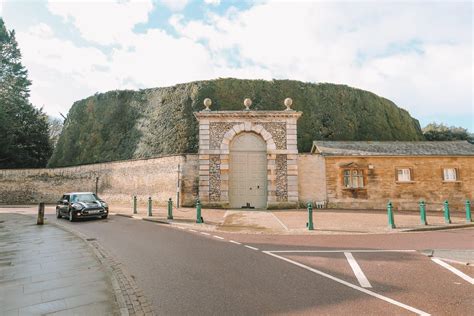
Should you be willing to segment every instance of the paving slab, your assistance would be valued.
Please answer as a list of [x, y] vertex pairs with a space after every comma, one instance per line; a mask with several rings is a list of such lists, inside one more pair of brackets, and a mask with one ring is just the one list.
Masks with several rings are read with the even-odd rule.
[[71, 233], [61, 229], [56, 226], [47, 224], [40, 226], [36, 225], [34, 217], [18, 214], [0, 213], [0, 315], [41, 315], [50, 313], [63, 312], [70, 315], [75, 314], [87, 315], [92, 311], [106, 311], [110, 315], [121, 315], [118, 307], [109, 275], [87, 244]]

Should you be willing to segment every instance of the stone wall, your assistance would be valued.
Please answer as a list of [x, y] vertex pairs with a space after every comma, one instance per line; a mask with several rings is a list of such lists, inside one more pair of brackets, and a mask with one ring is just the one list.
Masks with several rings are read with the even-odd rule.
[[97, 178], [98, 195], [111, 204], [129, 204], [132, 196], [136, 194], [140, 205], [145, 205], [147, 199], [150, 195], [156, 205], [165, 205], [170, 196], [175, 202], [177, 198], [178, 164], [181, 170], [180, 189], [180, 200], [182, 205], [193, 205], [198, 192], [198, 181], [197, 174], [198, 162], [197, 155], [179, 155], [157, 158], [86, 165], [74, 167], [42, 169], [0, 170], [0, 204], [18, 204], [37, 203], [41, 201], [54, 204], [64, 192], [81, 191], [95, 191]]
[[300, 204], [303, 208], [307, 202], [312, 202], [314, 205], [322, 203], [324, 205], [327, 199], [326, 190], [326, 184], [325, 161], [323, 157], [319, 155], [305, 154], [299, 154], [298, 157], [299, 183], [298, 182], [299, 190], [299, 198]]
[[[474, 192], [474, 157], [422, 157], [325, 157], [326, 162], [327, 196], [329, 207], [360, 209], [385, 209], [388, 199], [392, 201], [396, 209], [405, 210], [418, 210], [418, 202], [421, 198], [426, 201], [428, 210], [441, 210], [443, 201], [447, 199], [453, 210], [463, 211], [466, 198], [472, 200]], [[348, 189], [343, 186], [343, 166], [348, 164], [359, 167], [364, 173], [364, 189]], [[412, 172], [412, 182], [398, 182], [396, 176], [396, 168], [410, 168]], [[454, 182], [443, 181], [443, 168], [458, 168], [458, 181]]]

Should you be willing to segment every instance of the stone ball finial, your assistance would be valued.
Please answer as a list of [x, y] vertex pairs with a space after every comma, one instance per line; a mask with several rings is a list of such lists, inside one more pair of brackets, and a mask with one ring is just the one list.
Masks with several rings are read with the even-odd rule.
[[246, 98], [244, 101], [245, 110], [251, 110], [249, 109], [252, 104], [252, 100], [250, 98]]
[[203, 102], [203, 103], [205, 107], [205, 111], [210, 111], [210, 108], [209, 108], [212, 104], [212, 100], [209, 98], [205, 98]]
[[286, 111], [290, 111], [292, 110], [291, 107], [293, 103], [293, 100], [291, 98], [287, 98], [284, 100], [284, 104], [286, 107]]

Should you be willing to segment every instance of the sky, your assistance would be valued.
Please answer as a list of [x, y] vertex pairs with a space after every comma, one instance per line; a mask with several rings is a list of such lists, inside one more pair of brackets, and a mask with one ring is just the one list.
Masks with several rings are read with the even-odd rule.
[[161, 0], [97, 0], [93, 1], [21, 0], [0, 0], [0, 15], [4, 20], [8, 29], [14, 29], [32, 85], [31, 90], [31, 102], [53, 116], [67, 113], [73, 102], [97, 93], [120, 89], [137, 89], [168, 86], [178, 83], [227, 77], [254, 79], [290, 79], [316, 83], [325, 82], [343, 84], [370, 91], [391, 100], [418, 119], [422, 127], [433, 121], [466, 128], [474, 133], [473, 78], [473, 3], [454, 1], [375, 1], [336, 1]]

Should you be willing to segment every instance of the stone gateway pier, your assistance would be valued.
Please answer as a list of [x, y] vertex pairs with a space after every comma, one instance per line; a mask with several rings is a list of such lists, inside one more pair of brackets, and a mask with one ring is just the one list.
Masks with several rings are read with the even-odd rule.
[[[282, 111], [255, 111], [249, 110], [250, 100], [246, 99], [244, 103], [247, 109], [241, 111], [211, 111], [208, 107], [202, 111], [193, 113], [199, 122], [199, 197], [203, 205], [215, 207], [236, 208], [275, 208], [296, 207], [298, 203], [298, 160], [297, 137], [297, 121], [302, 113], [291, 110], [291, 99], [286, 99], [287, 109]], [[206, 99], [207, 104], [211, 101]]]

